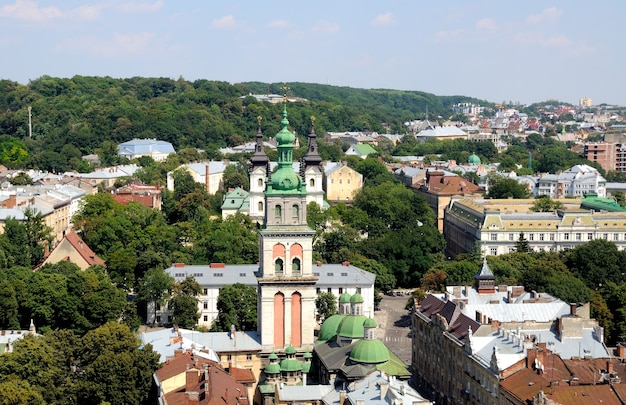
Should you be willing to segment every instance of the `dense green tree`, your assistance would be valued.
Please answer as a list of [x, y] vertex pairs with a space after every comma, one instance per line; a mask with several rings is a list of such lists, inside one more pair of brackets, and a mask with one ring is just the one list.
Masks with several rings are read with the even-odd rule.
[[224, 189], [227, 190], [231, 189], [240, 188], [245, 190], [249, 190], [249, 179], [246, 162], [240, 162], [234, 165], [232, 164], [227, 166], [224, 170], [223, 179]]
[[594, 239], [571, 250], [565, 253], [564, 257], [564, 261], [571, 270], [573, 274], [580, 278], [590, 289], [595, 289], [609, 281], [620, 284], [626, 281], [623, 269], [623, 264], [626, 259], [624, 252], [618, 250], [616, 245], [609, 241], [602, 239]]
[[258, 261], [258, 235], [256, 229], [249, 216], [240, 213], [235, 215], [230, 216], [225, 219], [220, 218], [212, 221], [212, 228], [209, 234], [203, 235], [194, 248], [195, 261], [199, 263], [216, 262], [237, 264], [248, 263], [253, 263]]
[[558, 209], [562, 208], [563, 204], [559, 201], [552, 200], [549, 196], [545, 195], [543, 196], [537, 197], [533, 203], [533, 206], [531, 207], [531, 211], [538, 212], [551, 212]]
[[515, 251], [518, 252], [523, 253], [527, 253], [531, 252], [531, 248], [530, 245], [523, 232], [520, 232], [519, 237], [515, 244]]
[[164, 304], [167, 298], [169, 298], [169, 291], [172, 289], [174, 282], [173, 278], [166, 273], [162, 268], [153, 268], [148, 270], [139, 282], [137, 292], [137, 298], [138, 302], [145, 305], [151, 303], [158, 304], [153, 306], [153, 323], [156, 322], [156, 318], [157, 305], [162, 305]]
[[488, 198], [492, 198], [496, 199], [503, 198], [514, 198], [519, 199], [528, 198], [530, 194], [526, 185], [519, 182], [511, 178], [507, 178], [497, 175], [492, 175], [488, 177], [489, 185], [489, 190], [486, 196]]
[[322, 292], [317, 295], [315, 301], [316, 309], [319, 320], [320, 323], [331, 316], [337, 313], [337, 298], [330, 292]]
[[0, 329], [5, 330], [11, 329], [12, 331], [20, 328], [18, 316], [18, 310], [19, 306], [14, 288], [8, 280], [5, 279], [0, 281]]
[[15, 377], [9, 377], [9, 378], [0, 383], [0, 405], [41, 405], [45, 404], [42, 396], [29, 382]]
[[193, 328], [196, 324], [200, 315], [198, 311], [198, 301], [197, 297], [201, 292], [201, 288], [197, 281], [192, 276], [187, 276], [185, 280], [175, 283], [173, 290], [173, 295], [170, 301], [172, 312], [172, 322], [183, 328]]
[[231, 330], [231, 325], [235, 326], [236, 330], [251, 331], [256, 330], [257, 326], [257, 293], [254, 287], [248, 286], [240, 283], [236, 283], [231, 285], [227, 285], [221, 288], [219, 294], [217, 304], [218, 316], [211, 328], [212, 331], [221, 331], [225, 332]]

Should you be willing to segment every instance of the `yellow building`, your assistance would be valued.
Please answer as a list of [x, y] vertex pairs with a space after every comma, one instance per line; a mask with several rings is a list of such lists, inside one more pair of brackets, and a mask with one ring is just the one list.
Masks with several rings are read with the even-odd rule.
[[326, 197], [328, 201], [337, 202], [341, 201], [348, 202], [352, 202], [356, 194], [363, 186], [363, 175], [351, 168], [345, 163], [328, 163], [325, 167], [325, 183]]

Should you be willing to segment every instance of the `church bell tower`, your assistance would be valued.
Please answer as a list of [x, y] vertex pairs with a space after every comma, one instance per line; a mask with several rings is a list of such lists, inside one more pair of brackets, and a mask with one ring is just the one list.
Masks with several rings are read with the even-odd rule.
[[288, 128], [286, 104], [283, 109], [282, 129], [276, 136], [278, 155], [278, 168], [267, 179], [264, 196], [265, 215], [262, 228], [259, 232], [260, 264], [258, 276], [258, 324], [263, 350], [281, 350], [290, 345], [294, 347], [310, 348], [314, 345], [313, 323], [315, 319], [315, 285], [318, 278], [312, 273], [312, 256], [314, 231], [307, 225], [306, 210], [307, 194], [305, 181], [293, 170], [293, 152], [295, 136]]

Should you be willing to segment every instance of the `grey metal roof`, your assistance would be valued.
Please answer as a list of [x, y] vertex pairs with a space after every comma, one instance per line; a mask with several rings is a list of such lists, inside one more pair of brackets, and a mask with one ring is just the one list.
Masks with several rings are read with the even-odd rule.
[[122, 155], [136, 155], [140, 154], [145, 155], [150, 155], [156, 153], [176, 153], [171, 143], [164, 141], [153, 139], [133, 139], [118, 145], [118, 153]]
[[[256, 273], [259, 269], [259, 264], [225, 264], [221, 267], [217, 267], [209, 265], [184, 265], [176, 264], [165, 271], [178, 281], [182, 280], [188, 276], [193, 276], [200, 285], [205, 286], [216, 286], [216, 287], [238, 283], [255, 287], [256, 289], [257, 283]], [[313, 264], [313, 274], [319, 277], [317, 284], [319, 286], [338, 286], [343, 285], [350, 286], [357, 285], [370, 286], [374, 284], [376, 275], [352, 265], [334, 264], [323, 264], [319, 265]]]

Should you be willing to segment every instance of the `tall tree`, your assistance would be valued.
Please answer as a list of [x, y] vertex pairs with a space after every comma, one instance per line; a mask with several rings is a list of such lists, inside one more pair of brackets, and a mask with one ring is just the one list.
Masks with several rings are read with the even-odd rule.
[[227, 285], [220, 289], [217, 304], [218, 314], [218, 318], [213, 324], [211, 330], [216, 331], [230, 331], [232, 324], [238, 330], [256, 330], [257, 326], [257, 292], [253, 287], [238, 283], [231, 285]]
[[192, 276], [187, 276], [183, 281], [175, 283], [173, 290], [173, 295], [170, 301], [172, 312], [172, 322], [183, 328], [193, 328], [196, 324], [199, 318], [198, 305], [198, 301], [197, 296], [201, 293], [201, 288], [197, 281]]
[[330, 292], [322, 292], [317, 295], [315, 300], [316, 310], [321, 322], [322, 322], [329, 317], [337, 313], [337, 298]]
[[169, 292], [172, 288], [175, 280], [170, 276], [161, 268], [153, 268], [148, 270], [142, 279], [140, 279], [137, 294], [137, 298], [139, 302], [145, 305], [150, 303], [154, 303], [153, 308], [153, 323], [156, 323], [156, 316], [157, 306], [163, 305], [169, 296]]

